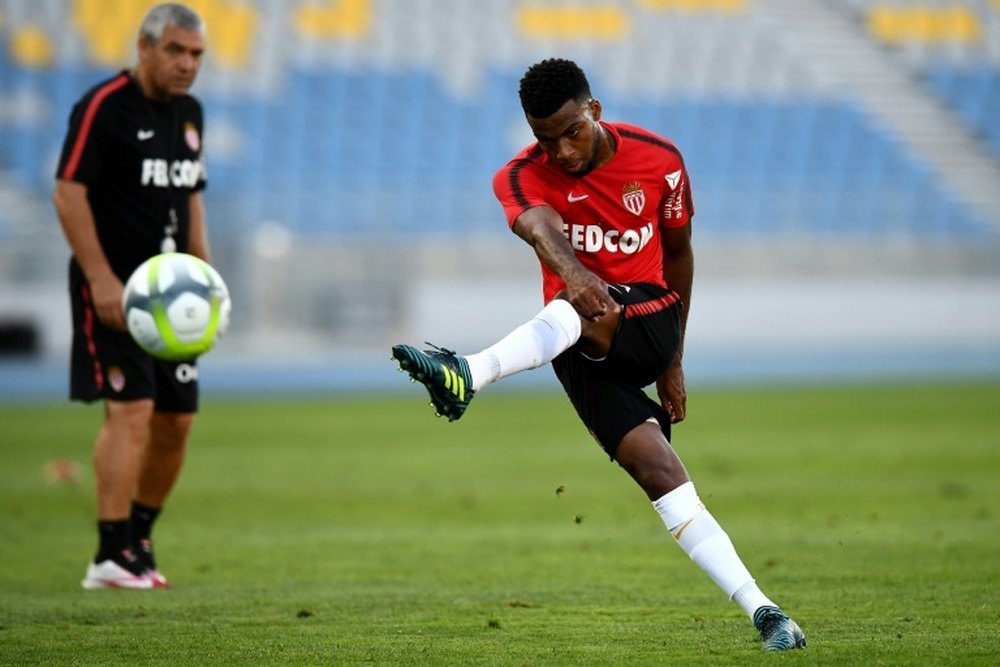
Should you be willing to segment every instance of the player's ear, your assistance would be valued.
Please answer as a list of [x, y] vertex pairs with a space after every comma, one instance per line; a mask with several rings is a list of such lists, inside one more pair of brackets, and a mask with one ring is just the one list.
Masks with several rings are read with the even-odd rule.
[[591, 98], [588, 103], [588, 106], [591, 112], [594, 121], [599, 121], [601, 117], [602, 108], [601, 104], [599, 100], [595, 98]]
[[140, 35], [137, 40], [136, 45], [138, 57], [140, 61], [142, 61], [148, 58], [148, 54], [152, 51], [154, 44], [149, 38], [148, 36]]

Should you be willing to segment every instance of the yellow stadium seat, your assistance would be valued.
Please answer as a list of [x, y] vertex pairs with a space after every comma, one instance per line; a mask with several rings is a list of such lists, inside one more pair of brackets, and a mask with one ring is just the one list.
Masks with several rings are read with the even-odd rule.
[[952, 43], [969, 44], [980, 41], [982, 34], [982, 26], [979, 17], [966, 5], [954, 4], [946, 6], [914, 6], [902, 7], [885, 5], [875, 6], [867, 13], [866, 24], [869, 31], [877, 40], [890, 45], [898, 45], [906, 43], [920, 43], [935, 45]]
[[639, 4], [645, 9], [652, 11], [673, 11], [693, 13], [737, 13], [742, 12], [747, 8], [748, 0], [639, 0]]
[[515, 24], [519, 32], [525, 37], [531, 39], [539, 39], [552, 38], [564, 40], [602, 40], [607, 41], [620, 40], [627, 35], [631, 27], [629, 17], [618, 7], [611, 5], [602, 6], [551, 7], [537, 6], [525, 6], [516, 11]]
[[293, 23], [298, 33], [304, 37], [318, 39], [359, 39], [367, 33], [372, 20], [371, 0], [327, 0], [325, 4], [304, 3], [296, 10]]
[[226, 0], [189, 0], [188, 5], [200, 15], [208, 30], [208, 48], [206, 57], [224, 67], [239, 68], [246, 64], [255, 36], [259, 19], [259, 15], [256, 9], [248, 4]]
[[15, 63], [22, 66], [33, 68], [45, 68], [52, 64], [54, 56], [53, 42], [41, 27], [30, 25], [24, 25], [16, 28], [10, 38], [10, 56]]
[[[133, 56], [138, 27], [147, 11], [160, 0], [74, 0], [72, 15], [74, 24], [87, 41], [89, 57], [96, 64], [109, 67], [122, 66]], [[257, 10], [244, 3], [227, 0], [188, 0], [187, 4], [200, 15], [208, 28], [209, 42], [208, 57], [225, 67], [240, 67], [246, 63], [250, 47], [253, 42], [258, 20]]]
[[257, 12], [253, 8], [245, 6], [233, 6], [220, 15], [216, 17], [216, 22], [207, 25], [219, 27], [210, 30], [210, 55], [223, 65], [228, 67], [237, 68], [245, 65], [247, 61], [257, 28], [259, 17]]
[[75, 0], [72, 14], [74, 23], [87, 42], [88, 52], [91, 61], [95, 64], [107, 67], [116, 67], [125, 65], [133, 55], [138, 26], [146, 12], [154, 4], [154, 0], [120, 0], [110, 3], [105, 0]]

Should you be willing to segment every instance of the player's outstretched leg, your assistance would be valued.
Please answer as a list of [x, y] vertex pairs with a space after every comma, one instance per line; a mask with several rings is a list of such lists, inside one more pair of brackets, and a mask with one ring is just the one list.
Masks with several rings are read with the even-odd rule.
[[464, 358], [458, 356], [452, 351], [434, 346], [434, 350], [421, 351], [409, 345], [402, 344], [392, 347], [392, 356], [399, 364], [401, 370], [407, 372], [413, 380], [423, 383], [427, 389], [437, 415], [447, 417], [449, 421], [457, 420], [462, 416], [475, 393], [472, 389], [472, 379], [468, 364]]
[[802, 648], [806, 647], [806, 637], [796, 622], [789, 617], [777, 607], [771, 606], [763, 606], [756, 610], [753, 617], [753, 623], [760, 633], [763, 651], [783, 651]]

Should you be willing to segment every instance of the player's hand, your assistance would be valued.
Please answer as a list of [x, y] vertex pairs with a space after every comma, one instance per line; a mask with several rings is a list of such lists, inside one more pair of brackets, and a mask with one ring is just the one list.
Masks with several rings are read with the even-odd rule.
[[118, 330], [125, 330], [124, 312], [122, 306], [122, 300], [124, 287], [122, 283], [112, 272], [105, 276], [89, 282], [93, 306], [101, 323], [110, 328]]
[[684, 420], [686, 416], [686, 401], [687, 397], [683, 369], [679, 358], [659, 377], [656, 384], [658, 397], [662, 405], [671, 414], [671, 423], [677, 423]]
[[590, 272], [581, 272], [580, 276], [575, 280], [567, 282], [567, 299], [574, 307], [581, 317], [589, 321], [597, 321], [613, 308], [613, 301], [608, 291], [608, 284]]

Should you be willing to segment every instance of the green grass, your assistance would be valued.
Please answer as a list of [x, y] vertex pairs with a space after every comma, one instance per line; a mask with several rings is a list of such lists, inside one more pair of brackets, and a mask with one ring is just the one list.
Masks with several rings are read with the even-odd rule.
[[[597, 449], [562, 397], [485, 393], [460, 423], [434, 419], [418, 389], [399, 397], [286, 401], [206, 401], [180, 482], [156, 530], [161, 567], [175, 584], [171, 591], [83, 591], [78, 584], [95, 543], [90, 452], [101, 409], [71, 405], [4, 405], [0, 414], [0, 664], [413, 664], [503, 665], [996, 664], [1000, 656], [1000, 385], [961, 385], [695, 391], [674, 441], [707, 504], [729, 533], [763, 589], [795, 616], [809, 636], [809, 649], [786, 655], [762, 654], [748, 619], [677, 549], [639, 489]], [[42, 472], [47, 460], [75, 460], [83, 469], [77, 484], [50, 482]]]

